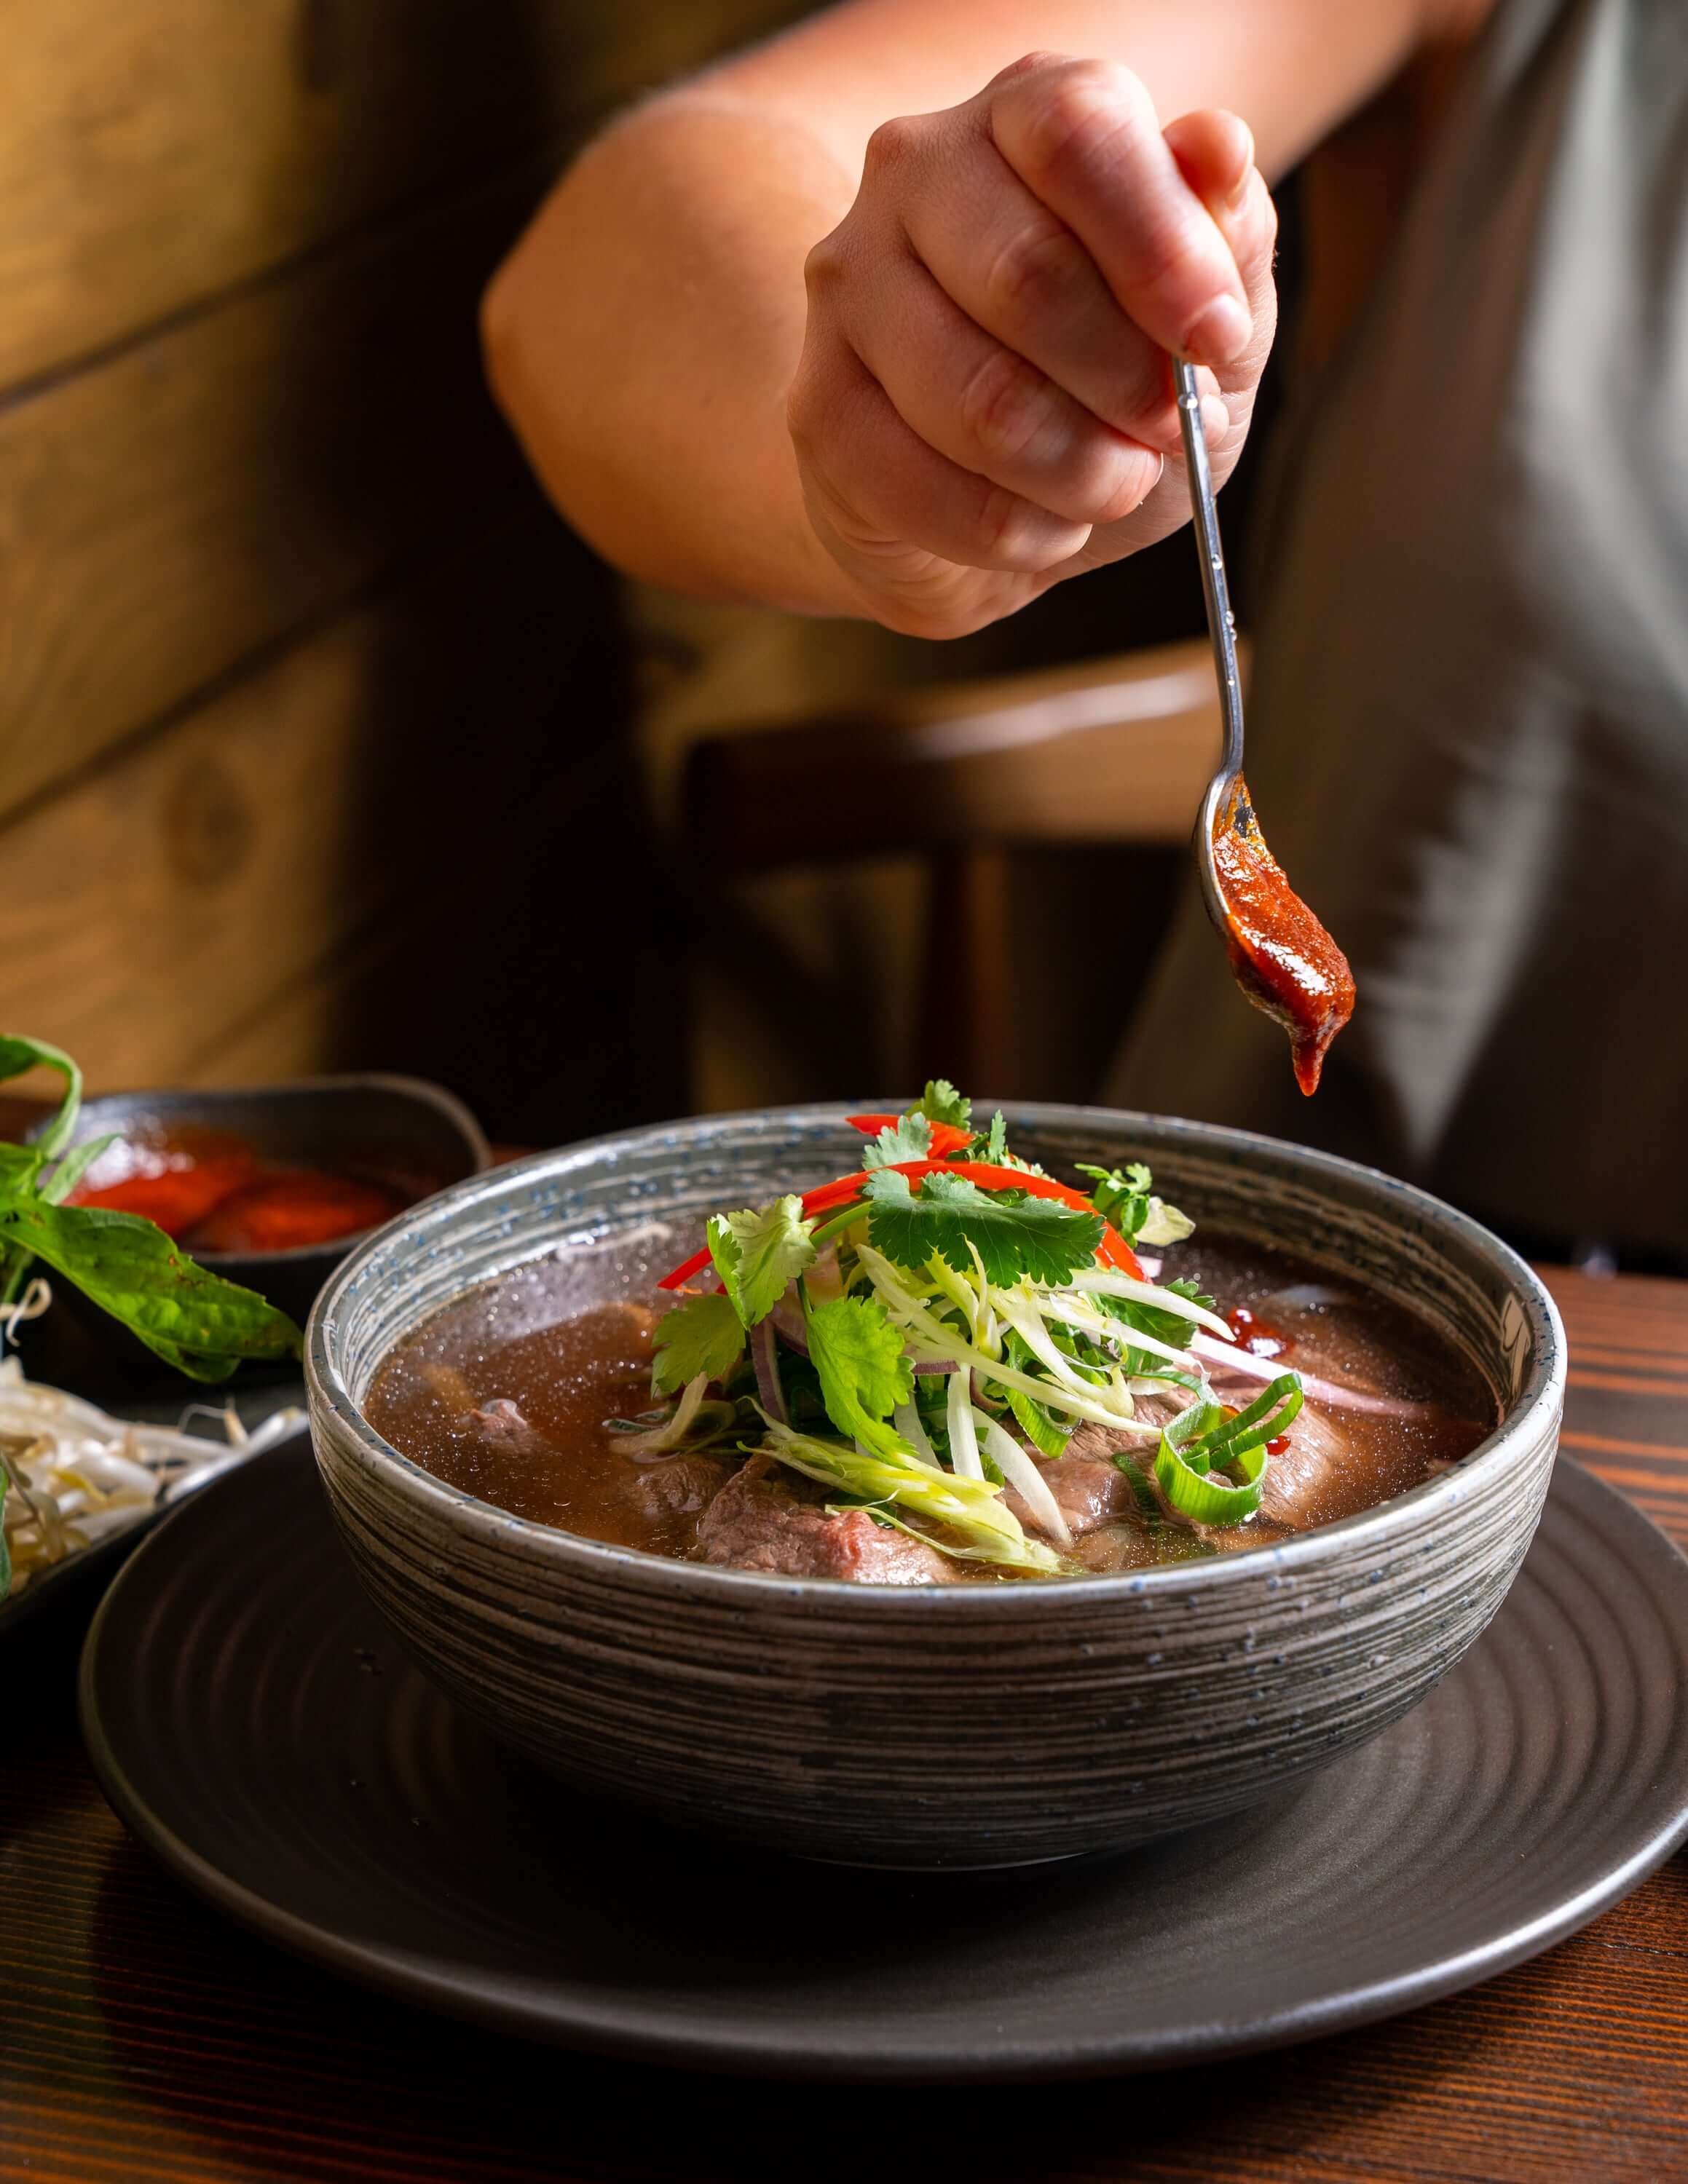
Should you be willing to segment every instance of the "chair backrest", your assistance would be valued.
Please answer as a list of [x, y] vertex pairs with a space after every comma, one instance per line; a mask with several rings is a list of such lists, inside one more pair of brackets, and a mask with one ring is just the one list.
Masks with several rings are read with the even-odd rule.
[[687, 758], [681, 797], [681, 834], [720, 866], [742, 870], [977, 844], [1137, 842], [1166, 844], [1184, 840], [1221, 746], [1217, 694], [1208, 644], [1190, 641], [1039, 673], [887, 695], [868, 707], [701, 736]]

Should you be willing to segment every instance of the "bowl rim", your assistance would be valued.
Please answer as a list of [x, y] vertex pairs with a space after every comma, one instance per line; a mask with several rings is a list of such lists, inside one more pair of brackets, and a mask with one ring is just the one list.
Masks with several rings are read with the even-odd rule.
[[[477, 1181], [494, 1167], [490, 1145], [478, 1121], [463, 1101], [442, 1084], [403, 1073], [370, 1072], [327, 1074], [232, 1086], [115, 1088], [85, 1096], [78, 1112], [76, 1129], [80, 1134], [83, 1117], [109, 1101], [169, 1103], [182, 1110], [289, 1095], [374, 1092], [393, 1093], [438, 1112], [458, 1133], [472, 1162], [467, 1174], [441, 1188], [444, 1190]], [[328, 1253], [339, 1256], [377, 1238], [391, 1222], [369, 1225], [325, 1241], [271, 1251], [197, 1251], [194, 1262], [213, 1272], [261, 1262], [265, 1268], [305, 1263]], [[436, 1192], [391, 1217], [396, 1222], [442, 1193]], [[31, 1126], [31, 1139], [46, 1125]]]
[[[1031, 1613], [1013, 1602], [1069, 1597], [1074, 1587], [1086, 1602], [1244, 1585], [1256, 1573], [1294, 1571], [1332, 1559], [1363, 1540], [1385, 1548], [1391, 1535], [1427, 1515], [1433, 1521], [1468, 1497], [1475, 1477], [1501, 1470], [1549, 1414], [1562, 1411], [1568, 1365], [1562, 1321], [1550, 1292], [1526, 1261], [1480, 1223], [1423, 1190], [1360, 1162], [1249, 1130], [1139, 1111], [1051, 1101], [981, 1102], [1030, 1126], [1148, 1125], [1200, 1144], [1287, 1155], [1311, 1175], [1355, 1179], [1419, 1213], [1496, 1263], [1517, 1287], [1531, 1333], [1529, 1369], [1508, 1414], [1461, 1463], [1367, 1510], [1271, 1545], [1202, 1559], [1077, 1580], [1023, 1577], [1010, 1584], [903, 1586], [865, 1585], [839, 1578], [801, 1578], [685, 1561], [589, 1538], [511, 1513], [444, 1482], [385, 1440], [366, 1419], [328, 1352], [340, 1296], [379, 1251], [391, 1248], [401, 1228], [419, 1222], [443, 1227], [481, 1197], [634, 1151], [697, 1126], [824, 1123], [872, 1107], [829, 1101], [723, 1112], [645, 1125], [569, 1143], [465, 1178], [414, 1206], [349, 1253], [316, 1297], [305, 1329], [304, 1365], [314, 1441], [325, 1412], [349, 1429], [366, 1466], [410, 1502], [491, 1539], [517, 1539], [560, 1569], [606, 1573], [686, 1596], [825, 1603], [830, 1610], [852, 1601], [867, 1614]], [[506, 1273], [558, 1247], [556, 1239], [509, 1260]]]

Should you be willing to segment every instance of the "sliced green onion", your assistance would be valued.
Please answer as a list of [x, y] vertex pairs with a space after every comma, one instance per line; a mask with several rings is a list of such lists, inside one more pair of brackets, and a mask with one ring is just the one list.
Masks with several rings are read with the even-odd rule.
[[1282, 1434], [1302, 1408], [1303, 1395], [1300, 1375], [1289, 1371], [1276, 1378], [1247, 1408], [1224, 1421], [1206, 1443], [1210, 1468], [1222, 1468], [1244, 1448], [1263, 1444]]
[[1138, 1513], [1149, 1529], [1153, 1529], [1164, 1523], [1164, 1513], [1149, 1479], [1130, 1455], [1121, 1451], [1113, 1457], [1115, 1466], [1126, 1478], [1136, 1502]]
[[[1230, 1525], [1255, 1514], [1261, 1502], [1266, 1464], [1266, 1442], [1287, 1426], [1301, 1408], [1302, 1395], [1298, 1376], [1288, 1373], [1276, 1379], [1249, 1408], [1232, 1418], [1216, 1402], [1195, 1403], [1169, 1423], [1162, 1432], [1154, 1460], [1155, 1476], [1170, 1503], [1183, 1514], [1206, 1524]], [[1221, 1469], [1240, 1476], [1236, 1484], [1222, 1484], [1206, 1474]]]
[[1014, 1419], [1031, 1442], [1045, 1456], [1055, 1459], [1065, 1454], [1072, 1429], [1061, 1429], [1042, 1407], [1016, 1389], [1010, 1388], [1003, 1390]]

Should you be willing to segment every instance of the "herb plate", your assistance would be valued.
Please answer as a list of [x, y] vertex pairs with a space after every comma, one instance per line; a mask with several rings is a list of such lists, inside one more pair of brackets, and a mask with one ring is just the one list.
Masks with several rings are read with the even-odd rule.
[[125, 1821], [189, 1886], [259, 1932], [377, 1988], [534, 2037], [702, 2070], [861, 2081], [1030, 2080], [1109, 2074], [1263, 2049], [1390, 2015], [1476, 1982], [1553, 1944], [1633, 1888], [1688, 1832], [1688, 1563], [1624, 1499], [1568, 1461], [1559, 1464], [1534, 1546], [1494, 1623], [1425, 1700], [1367, 1743], [1247, 1811], [1121, 1855], [1004, 1872], [903, 1874], [822, 1867], [709, 1840], [583, 1796], [508, 1752], [410, 1664], [340, 1547], [307, 1451], [295, 1443], [243, 1464], [173, 1516], [126, 1565], [98, 1612], [82, 1662], [81, 1721], [101, 1785]]

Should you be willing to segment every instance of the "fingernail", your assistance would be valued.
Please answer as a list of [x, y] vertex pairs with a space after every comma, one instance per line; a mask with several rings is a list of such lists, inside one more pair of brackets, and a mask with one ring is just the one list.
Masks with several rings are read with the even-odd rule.
[[1228, 432], [1231, 422], [1228, 409], [1221, 398], [1214, 395], [1203, 395], [1200, 403], [1200, 415], [1205, 438], [1210, 443], [1222, 439]]
[[1251, 318], [1240, 303], [1228, 295], [1221, 295], [1202, 310], [1187, 330], [1181, 348], [1189, 360], [1216, 366], [1232, 362], [1246, 347], [1252, 335]]

